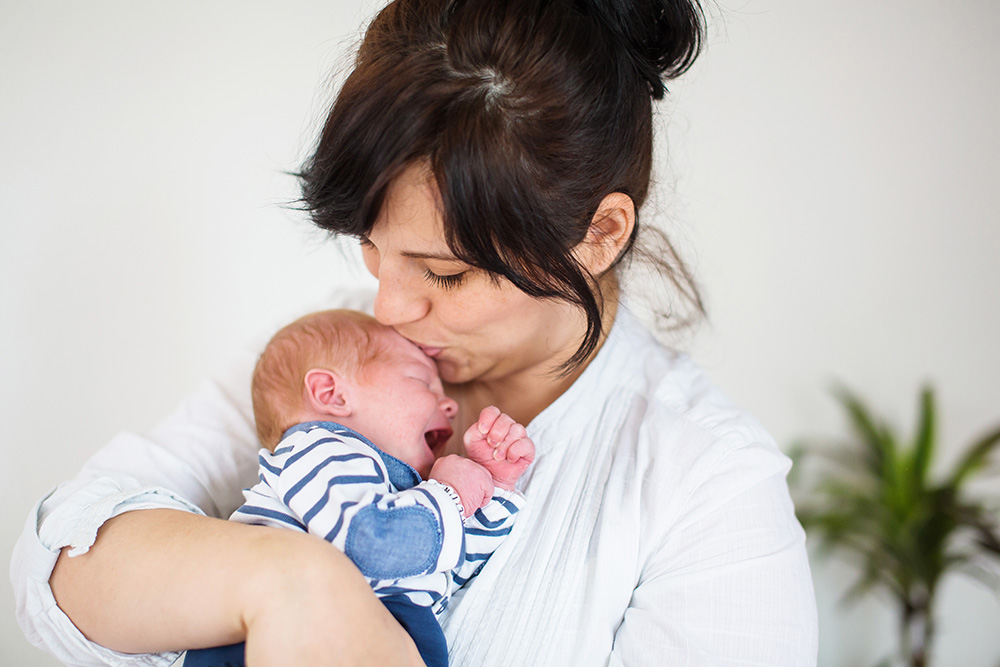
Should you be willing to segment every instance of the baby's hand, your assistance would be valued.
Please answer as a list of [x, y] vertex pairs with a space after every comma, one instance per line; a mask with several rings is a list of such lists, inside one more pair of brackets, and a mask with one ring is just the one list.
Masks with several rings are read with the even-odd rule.
[[513, 490], [516, 482], [535, 457], [535, 447], [533, 441], [527, 436], [525, 428], [493, 405], [482, 410], [479, 420], [467, 430], [464, 436], [464, 442], [469, 458], [487, 469], [492, 476], [495, 485], [506, 490]]
[[429, 477], [452, 488], [460, 497], [464, 511], [464, 518], [468, 518], [477, 510], [489, 503], [493, 495], [494, 489], [494, 484], [490, 474], [484, 467], [468, 459], [455, 455], [449, 455], [438, 459], [434, 463], [430, 472]]

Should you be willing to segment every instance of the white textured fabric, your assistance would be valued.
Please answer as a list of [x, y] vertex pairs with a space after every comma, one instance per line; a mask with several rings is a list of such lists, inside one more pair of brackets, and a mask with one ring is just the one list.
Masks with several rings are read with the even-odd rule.
[[[758, 423], [726, 399], [686, 356], [662, 348], [623, 308], [603, 348], [574, 385], [527, 427], [537, 449], [536, 459], [519, 484], [529, 502], [506, 540], [472, 583], [458, 592], [441, 618], [453, 667], [506, 666], [696, 666], [749, 665], [795, 667], [815, 665], [817, 650], [816, 610], [803, 533], [794, 515], [785, 480], [790, 463]], [[88, 547], [94, 529], [115, 512], [131, 509], [130, 498], [141, 499], [141, 506], [196, 507], [210, 515], [227, 516], [241, 504], [240, 490], [255, 481], [257, 449], [249, 409], [249, 380], [253, 359], [249, 355], [228, 380], [207, 386], [148, 437], [123, 435], [93, 456], [77, 479], [61, 486], [32, 512], [15, 552], [11, 573], [17, 600], [17, 617], [29, 639], [71, 665], [164, 665], [174, 659], [174, 654], [131, 656], [109, 652], [86, 641], [54, 603], [47, 581], [60, 546]]]

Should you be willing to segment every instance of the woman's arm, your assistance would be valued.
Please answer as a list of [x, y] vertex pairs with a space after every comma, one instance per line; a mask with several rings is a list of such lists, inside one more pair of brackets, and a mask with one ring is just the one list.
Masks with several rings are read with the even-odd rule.
[[[161, 654], [121, 654], [88, 639], [77, 627], [96, 628], [85, 619], [76, 624], [79, 607], [74, 605], [73, 590], [61, 585], [63, 602], [73, 608], [70, 616], [58, 605], [49, 580], [58, 562], [60, 572], [94, 548], [109, 556], [119, 553], [117, 566], [124, 574], [132, 565], [130, 552], [97, 540], [103, 524], [130, 523], [136, 519], [128, 513], [170, 509], [198, 515], [225, 516], [238, 506], [242, 487], [255, 478], [257, 445], [249, 405], [249, 377], [254, 357], [248, 353], [220, 380], [205, 383], [197, 393], [184, 402], [177, 411], [146, 436], [123, 432], [91, 457], [74, 480], [63, 483], [36, 505], [28, 516], [24, 531], [15, 547], [10, 572], [15, 595], [17, 619], [31, 644], [50, 652], [66, 665], [101, 665], [105, 664], [170, 665], [177, 655]], [[79, 587], [79, 597], [101, 598], [116, 594], [113, 572], [103, 574], [96, 569], [91, 580], [88, 569], [81, 578], [69, 577], [73, 588]], [[158, 548], [157, 541], [167, 535], [163, 529], [134, 534], [140, 544]], [[141, 597], [147, 584], [128, 581], [118, 588], [134, 587], [134, 607], [157, 603]]]
[[774, 667], [806, 667], [817, 663], [817, 621], [812, 582], [806, 554], [804, 534], [795, 517], [785, 480], [787, 461], [773, 446], [747, 445], [728, 454], [688, 498], [683, 515], [661, 544], [653, 546], [616, 636], [610, 662], [611, 666], [676, 664], [711, 667], [722, 665], [768, 665]]
[[[249, 351], [236, 358], [225, 373], [203, 387], [147, 436], [124, 433], [96, 453], [74, 480], [63, 484], [34, 507], [14, 551], [11, 572], [18, 620], [30, 643], [50, 652], [67, 665], [168, 665], [177, 657], [172, 654], [126, 654], [109, 650], [90, 638], [132, 651], [157, 647], [188, 648], [189, 634], [171, 635], [174, 630], [200, 633], [216, 644], [233, 636], [234, 622], [243, 637], [249, 628], [251, 651], [267, 651], [272, 632], [254, 633], [262, 618], [267, 623], [294, 598], [294, 582], [279, 579], [295, 570], [267, 560], [272, 549], [298, 560], [287, 560], [304, 571], [315, 571], [312, 592], [325, 594], [316, 604], [337, 605], [335, 610], [316, 614], [317, 624], [346, 612], [371, 624], [368, 633], [382, 637], [374, 647], [350, 618], [343, 628], [353, 628], [349, 643], [323, 659], [346, 665], [361, 650], [386, 651], [413, 645], [384, 612], [366, 585], [359, 587], [364, 596], [351, 594], [359, 584], [345, 584], [346, 593], [326, 596], [346, 570], [356, 582], [360, 576], [343, 556], [322, 542], [299, 554], [302, 536], [287, 531], [265, 538], [265, 533], [241, 532], [262, 528], [232, 525], [196, 513], [225, 518], [242, 502], [241, 489], [256, 479], [258, 445], [254, 431], [249, 396], [250, 375], [257, 355]], [[252, 615], [252, 608], [223, 594], [227, 586], [249, 585], [254, 579], [236, 580], [252, 563], [252, 554], [261, 555], [256, 577], [277, 584], [264, 598], [270, 605], [262, 614]], [[322, 646], [342, 635], [327, 627], [320, 641]], [[349, 302], [354, 293], [342, 293], [334, 306]], [[259, 664], [283, 664], [280, 660], [263, 660]], [[242, 616], [233, 616], [242, 605]]]
[[377, 664], [420, 665], [419, 657], [411, 640], [374, 596], [363, 577], [337, 549], [317, 538], [301, 533], [233, 523], [174, 510], [144, 510], [125, 513], [105, 523], [88, 553], [70, 558], [64, 549], [49, 580], [58, 604], [88, 638], [111, 649], [127, 653], [143, 653], [220, 645], [247, 639], [249, 660], [256, 665], [354, 665]]

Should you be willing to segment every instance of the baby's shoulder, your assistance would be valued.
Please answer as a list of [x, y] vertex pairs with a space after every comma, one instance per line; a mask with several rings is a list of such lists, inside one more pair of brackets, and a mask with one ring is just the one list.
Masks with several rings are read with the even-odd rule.
[[269, 468], [275, 472], [288, 470], [331, 466], [336, 467], [353, 467], [359, 464], [384, 469], [385, 465], [377, 448], [363, 436], [350, 429], [331, 423], [309, 422], [288, 429], [272, 452], [261, 448], [259, 460], [262, 467]]

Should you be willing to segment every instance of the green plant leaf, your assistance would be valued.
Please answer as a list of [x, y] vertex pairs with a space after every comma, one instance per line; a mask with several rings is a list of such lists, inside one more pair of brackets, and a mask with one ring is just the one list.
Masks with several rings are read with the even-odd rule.
[[886, 582], [876, 568], [867, 567], [863, 575], [854, 582], [851, 586], [844, 594], [840, 600], [840, 604], [847, 606], [854, 604], [861, 598], [870, 592], [876, 587], [881, 584], [887, 586], [898, 596], [898, 590], [894, 590], [892, 582]]
[[960, 572], [977, 580], [987, 588], [992, 590], [997, 593], [1000, 593], [1000, 576], [995, 568], [987, 566], [983, 559], [972, 557], [956, 568]]
[[928, 384], [921, 392], [917, 431], [913, 451], [913, 463], [911, 472], [912, 488], [912, 493], [918, 493], [926, 488], [928, 469], [934, 453], [936, 422], [936, 414], [935, 399], [933, 390]]
[[847, 411], [851, 425], [862, 445], [872, 473], [877, 478], [883, 478], [887, 466], [893, 466], [894, 454], [892, 443], [884, 440], [882, 429], [878, 425], [874, 418], [858, 397], [845, 387], [839, 386], [834, 389], [835, 395]]
[[1000, 556], [1000, 534], [995, 513], [983, 504], [970, 501], [963, 495], [963, 485], [985, 466], [991, 454], [1000, 446], [1000, 427], [976, 440], [956, 465], [950, 477], [936, 484], [932, 480], [937, 444], [938, 409], [933, 388], [928, 384], [921, 388], [916, 428], [912, 438], [901, 438], [888, 424], [882, 423], [859, 396], [842, 386], [835, 387], [833, 393], [847, 414], [851, 435], [840, 447], [806, 450], [806, 443], [797, 443], [796, 462], [808, 456], [820, 458], [825, 465], [809, 471], [812, 487], [807, 503], [799, 503], [798, 515], [809, 534], [819, 538], [821, 553], [837, 550], [857, 566], [858, 575], [843, 600], [848, 603], [877, 588], [894, 595], [902, 618], [919, 610], [928, 614], [923, 643], [929, 645], [933, 630], [932, 613], [936, 590], [945, 573]]
[[995, 447], [1000, 443], [1000, 426], [994, 430], [989, 432], [974, 443], [957, 465], [950, 479], [950, 485], [957, 489], [961, 488], [968, 476], [982, 468]]
[[1000, 533], [993, 515], [981, 506], [964, 505], [958, 508], [959, 516], [958, 520], [962, 525], [971, 529], [978, 544], [981, 548], [995, 555], [1000, 557]]

